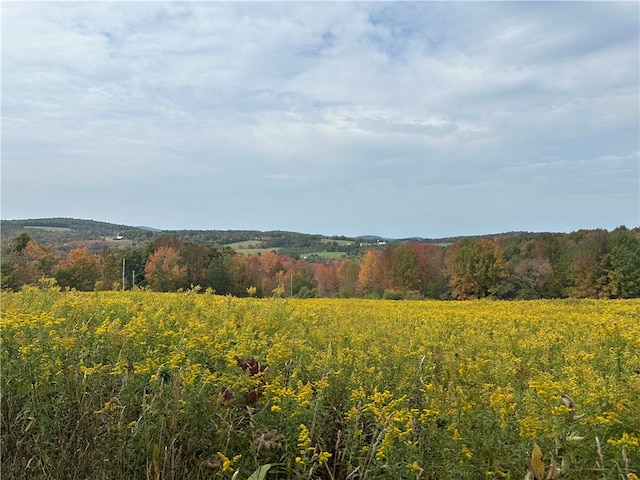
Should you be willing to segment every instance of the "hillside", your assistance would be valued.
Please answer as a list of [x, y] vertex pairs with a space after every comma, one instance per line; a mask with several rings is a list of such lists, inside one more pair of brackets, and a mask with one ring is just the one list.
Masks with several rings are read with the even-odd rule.
[[[55, 278], [60, 286], [87, 290], [125, 284], [149, 287], [157, 291], [174, 291], [196, 285], [224, 294], [244, 296], [252, 289], [261, 298], [287, 286], [288, 296], [362, 296], [376, 298], [399, 298], [466, 299], [491, 297], [504, 299], [567, 298], [640, 298], [640, 229], [620, 227], [611, 232], [604, 230], [582, 230], [570, 233], [511, 233], [472, 238], [431, 240], [418, 238], [396, 239], [331, 237], [293, 232], [201, 230], [159, 231], [95, 221], [57, 218], [6, 221], [2, 223], [2, 288], [18, 290], [24, 285], [35, 285], [43, 278]], [[38, 242], [27, 249], [29, 236]]]
[[[163, 236], [174, 236], [185, 242], [201, 243], [216, 247], [229, 246], [236, 250], [248, 253], [266, 250], [274, 250], [293, 257], [323, 253], [356, 253], [361, 247], [382, 242], [400, 242], [429, 243], [447, 245], [472, 236], [462, 236], [442, 238], [428, 238], [416, 237], [401, 239], [391, 239], [373, 235], [364, 235], [356, 237], [334, 236], [275, 230], [271, 231], [247, 230], [160, 230], [149, 227], [130, 226], [92, 220], [69, 218], [42, 218], [38, 219], [0, 220], [0, 231], [2, 244], [8, 243], [19, 233], [26, 232], [37, 242], [51, 245], [55, 249], [66, 250], [85, 243], [95, 252], [106, 246], [128, 248], [138, 247], [151, 240]], [[537, 234], [526, 232], [510, 232], [485, 235], [482, 237], [508, 237], [531, 238]]]
[[49, 244], [56, 248], [82, 243], [101, 244], [108, 245], [119, 242], [129, 246], [148, 241], [154, 234], [152, 230], [141, 227], [135, 227], [91, 220], [68, 218], [46, 218], [42, 219], [0, 220], [0, 231], [1, 241], [3, 245], [9, 242], [18, 234], [24, 232], [39, 243]]
[[65, 250], [81, 244], [88, 244], [94, 252], [105, 246], [130, 248], [139, 246], [155, 238], [163, 236], [174, 236], [185, 242], [201, 243], [217, 247], [228, 245], [237, 250], [255, 250], [274, 249], [291, 256], [321, 252], [350, 252], [364, 240], [337, 236], [331, 237], [315, 234], [281, 231], [235, 230], [160, 230], [147, 227], [137, 227], [90, 220], [67, 218], [40, 218], [42, 219], [2, 220], [0, 226], [2, 244], [10, 243], [17, 234], [24, 232], [39, 243], [51, 245], [56, 249]]

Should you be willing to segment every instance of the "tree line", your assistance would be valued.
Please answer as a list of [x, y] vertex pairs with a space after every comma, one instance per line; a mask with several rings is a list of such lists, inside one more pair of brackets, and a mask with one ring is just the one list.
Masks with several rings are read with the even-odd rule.
[[245, 256], [228, 247], [218, 248], [169, 236], [159, 237], [138, 248], [125, 251], [107, 247], [97, 254], [85, 247], [74, 248], [64, 255], [45, 244], [39, 244], [24, 232], [17, 234], [2, 250], [1, 280], [3, 289], [19, 290], [23, 286], [55, 281], [59, 287], [84, 291], [141, 288], [166, 292], [197, 287], [235, 296], [354, 297], [400, 299], [407, 298], [460, 299], [496, 298], [501, 299], [578, 298], [640, 298], [640, 228], [628, 229], [623, 226], [610, 232], [606, 230], [582, 230], [568, 234], [558, 233], [528, 234], [480, 238], [466, 238], [447, 245], [403, 242], [371, 247], [362, 254], [330, 260], [314, 259], [297, 259], [271, 251]]

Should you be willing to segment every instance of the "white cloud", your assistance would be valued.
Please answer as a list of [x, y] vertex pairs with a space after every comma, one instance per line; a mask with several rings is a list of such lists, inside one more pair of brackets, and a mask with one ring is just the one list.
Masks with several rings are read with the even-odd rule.
[[[134, 189], [141, 223], [170, 228], [281, 228], [338, 233], [375, 233], [401, 236], [483, 232], [520, 229], [541, 230], [604, 226], [638, 225], [639, 78], [638, 5], [634, 3], [527, 2], [261, 3], [224, 2], [2, 3], [2, 148], [3, 218], [43, 216], [78, 216], [122, 222], [131, 202], [105, 210], [103, 204], [124, 197], [120, 189]], [[218, 218], [196, 213], [185, 215], [172, 204], [184, 202], [206, 206], [215, 191]], [[395, 217], [381, 228], [378, 214]], [[480, 217], [469, 204], [491, 210]], [[283, 207], [276, 216], [266, 198]], [[433, 218], [424, 227], [411, 216]], [[571, 198], [571, 215], [561, 211]], [[32, 203], [24, 202], [24, 191], [33, 196]], [[92, 198], [77, 200], [89, 190]]]

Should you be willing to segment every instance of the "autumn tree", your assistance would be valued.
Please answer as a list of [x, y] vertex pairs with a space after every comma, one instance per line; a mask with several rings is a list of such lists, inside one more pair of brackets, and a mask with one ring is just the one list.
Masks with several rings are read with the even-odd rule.
[[247, 296], [247, 289], [252, 286], [251, 283], [251, 274], [249, 264], [247, 259], [243, 254], [235, 253], [227, 258], [225, 265], [228, 273], [229, 283], [229, 293], [237, 297]]
[[500, 248], [493, 239], [482, 239], [473, 238], [463, 240], [449, 247], [445, 259], [447, 270], [450, 277], [450, 282], [454, 295], [460, 299], [482, 298], [494, 293], [500, 279], [505, 277], [505, 265]]
[[280, 286], [284, 287], [287, 282], [286, 273], [291, 269], [293, 264], [291, 259], [283, 255], [279, 255], [273, 251], [269, 251], [256, 255], [251, 255], [249, 262], [251, 274], [251, 284], [256, 287], [260, 296], [270, 296], [274, 289]]
[[506, 299], [532, 299], [543, 298], [549, 294], [549, 286], [553, 277], [553, 268], [550, 261], [546, 257], [541, 243], [529, 237], [510, 236], [502, 239], [501, 247], [505, 248], [503, 252], [507, 268], [506, 269], [507, 277], [500, 281], [496, 297]]
[[382, 269], [381, 254], [379, 250], [369, 249], [365, 254], [360, 263], [357, 285], [357, 290], [360, 295], [381, 297], [384, 291], [384, 273]]
[[319, 294], [326, 297], [332, 297], [337, 294], [339, 286], [338, 275], [338, 271], [340, 263], [336, 260], [325, 263], [316, 263], [312, 264], [312, 267], [316, 284], [316, 288]]
[[90, 291], [94, 289], [97, 281], [102, 277], [102, 265], [100, 256], [95, 254], [91, 253], [87, 247], [82, 247], [70, 250], [66, 258], [60, 261], [54, 272], [54, 277], [59, 285], [62, 287], [72, 288], [81, 291]]
[[49, 246], [41, 245], [29, 238], [27, 234], [17, 236], [6, 255], [3, 254], [2, 269], [2, 287], [16, 290], [20, 289], [23, 285], [36, 285], [42, 277], [51, 277], [58, 256]]
[[181, 264], [181, 259], [179, 254], [176, 249], [170, 246], [161, 246], [155, 252], [151, 254], [145, 266], [145, 276], [149, 286], [152, 290], [159, 291], [174, 291], [186, 287], [187, 275], [187, 268]]
[[422, 290], [425, 295], [430, 298], [449, 298], [450, 294], [450, 289], [448, 285], [448, 280], [445, 269], [445, 251], [442, 246], [435, 244], [410, 244], [415, 253], [421, 277]]
[[528, 299], [543, 298], [546, 294], [546, 287], [553, 273], [553, 270], [548, 259], [539, 257], [537, 258], [525, 258], [520, 260], [514, 267], [514, 276], [521, 285], [520, 290], [518, 294], [518, 298], [523, 299]]

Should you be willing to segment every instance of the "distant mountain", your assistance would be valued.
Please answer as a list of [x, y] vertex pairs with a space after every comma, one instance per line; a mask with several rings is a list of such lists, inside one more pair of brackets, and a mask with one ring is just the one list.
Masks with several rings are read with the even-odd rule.
[[65, 251], [82, 246], [88, 246], [93, 252], [100, 252], [104, 247], [122, 249], [140, 248], [153, 239], [165, 236], [177, 237], [184, 242], [204, 244], [217, 248], [229, 245], [235, 249], [272, 249], [297, 259], [300, 255], [327, 252], [355, 253], [360, 247], [353, 238], [339, 237], [330, 237], [321, 235], [282, 231], [232, 230], [160, 230], [152, 227], [123, 225], [97, 221], [71, 218], [40, 218], [38, 219], [0, 220], [0, 229], [2, 245], [9, 243], [19, 234], [25, 232], [38, 243], [50, 245], [56, 250]]
[[60, 217], [54, 218], [25, 219], [13, 220], [1, 220], [1, 224], [3, 228], [24, 228], [35, 227], [66, 228], [81, 231], [111, 231], [115, 229], [128, 230], [142, 228], [144, 227], [135, 227], [124, 225], [92, 220]]
[[[356, 253], [362, 244], [385, 244], [389, 242], [407, 242], [449, 244], [467, 237], [461, 236], [457, 237], [434, 239], [415, 237], [403, 239], [392, 239], [374, 235], [364, 235], [356, 237], [330, 236], [283, 231], [233, 230], [165, 230], [144, 226], [131, 226], [91, 220], [59, 217], [0, 221], [0, 235], [2, 244], [8, 243], [19, 233], [26, 232], [37, 242], [51, 245], [55, 248], [66, 250], [87, 243], [93, 251], [97, 251], [106, 246], [120, 248], [136, 248], [159, 236], [174, 236], [185, 242], [201, 243], [217, 247], [236, 244], [240, 242], [249, 242], [257, 248], [272, 248], [292, 256], [324, 251]], [[532, 237], [536, 234], [521, 232], [510, 232], [502, 234], [486, 235], [484, 237], [524, 236]]]

